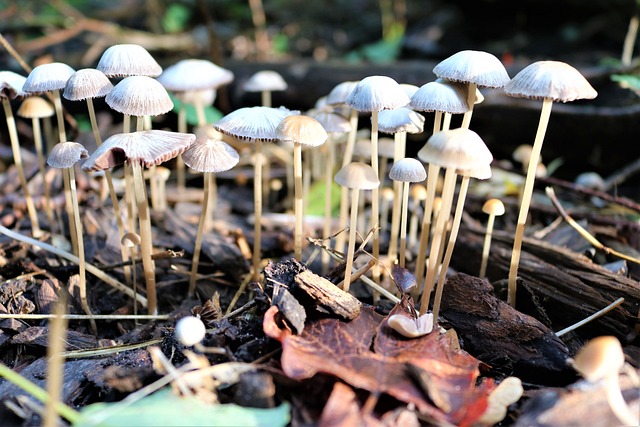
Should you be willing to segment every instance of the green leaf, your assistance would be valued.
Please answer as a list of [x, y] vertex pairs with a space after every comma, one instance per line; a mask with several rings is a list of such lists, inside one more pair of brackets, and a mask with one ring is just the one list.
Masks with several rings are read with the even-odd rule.
[[[306, 214], [311, 215], [324, 216], [325, 196], [325, 188], [326, 188], [324, 180], [320, 180], [312, 185], [311, 186], [307, 195], [307, 203]], [[331, 197], [332, 215], [337, 215], [339, 211], [341, 195], [341, 188], [339, 185], [332, 181]]]
[[633, 90], [640, 90], [640, 75], [627, 75], [615, 74], [610, 76], [612, 80], [619, 83], [621, 87], [626, 88]]
[[89, 405], [82, 409], [80, 419], [73, 427], [83, 427], [96, 426], [101, 427], [160, 426], [227, 426], [270, 427], [285, 426], [290, 420], [290, 409], [288, 404], [284, 403], [278, 407], [270, 409], [247, 408], [232, 404], [208, 404], [195, 397], [184, 398], [174, 395], [169, 389], [165, 389], [131, 404], [121, 402], [115, 403], [97, 403]]
[[[224, 116], [222, 112], [216, 108], [211, 106], [204, 107], [205, 112], [205, 116], [207, 124], [213, 123], [219, 120]], [[186, 111], [186, 115], [187, 123], [194, 126], [198, 126], [198, 122], [196, 110], [194, 106], [189, 104], [185, 104]], [[168, 93], [174, 105], [173, 110], [177, 114], [183, 106], [183, 104], [173, 93]]]
[[191, 16], [191, 12], [187, 6], [180, 4], [171, 4], [167, 9], [162, 20], [162, 25], [165, 32], [170, 33], [176, 33], [184, 30]]

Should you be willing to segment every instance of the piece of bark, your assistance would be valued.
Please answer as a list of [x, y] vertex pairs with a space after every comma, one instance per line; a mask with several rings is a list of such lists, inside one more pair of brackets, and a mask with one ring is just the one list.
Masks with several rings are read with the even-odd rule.
[[517, 311], [493, 295], [493, 288], [487, 281], [462, 273], [450, 276], [446, 283], [442, 301], [442, 316], [454, 326], [466, 350], [484, 362], [497, 368], [514, 370], [513, 375], [526, 379], [539, 381], [541, 374], [550, 375], [549, 381], [564, 381], [574, 378], [575, 374], [566, 362], [570, 355], [566, 346], [550, 329], [534, 318]]
[[[48, 347], [48, 336], [49, 328], [42, 326], [33, 326], [14, 336], [11, 341], [14, 344], [32, 345], [44, 347]], [[65, 340], [66, 350], [72, 350], [93, 348], [97, 346], [97, 341], [95, 336], [86, 334], [72, 330], [68, 330], [66, 339]]]

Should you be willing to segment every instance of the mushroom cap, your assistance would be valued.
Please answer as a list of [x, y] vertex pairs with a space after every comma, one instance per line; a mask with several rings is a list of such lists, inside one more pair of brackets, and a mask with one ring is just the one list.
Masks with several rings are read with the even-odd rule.
[[461, 86], [438, 78], [437, 80], [424, 84], [411, 98], [410, 107], [418, 111], [439, 111], [452, 114], [462, 114], [469, 111], [465, 92]]
[[[526, 167], [528, 164], [533, 150], [533, 146], [529, 144], [522, 144], [517, 146], [515, 150], [513, 151], [512, 156], [512, 160], [521, 163]], [[540, 162], [542, 159], [540, 156]]]
[[240, 157], [237, 151], [232, 147], [220, 139], [212, 138], [204, 135], [196, 138], [193, 144], [181, 155], [184, 162], [188, 167], [198, 172], [213, 173], [219, 173], [233, 168], [239, 161]]
[[76, 71], [68, 80], [64, 88], [63, 97], [70, 100], [75, 101], [84, 100], [90, 98], [98, 98], [106, 96], [114, 87], [108, 77], [100, 70], [89, 68], [85, 68]]
[[347, 99], [351, 94], [356, 87], [360, 81], [346, 81], [341, 83], [340, 83], [333, 88], [326, 97], [326, 103], [329, 105], [347, 105]]
[[538, 61], [529, 65], [522, 70], [507, 83], [504, 88], [505, 93], [510, 96], [537, 99], [551, 98], [554, 102], [568, 102], [580, 99], [592, 99], [596, 97], [597, 93], [587, 80], [578, 70], [566, 63], [557, 61]]
[[404, 83], [400, 83], [400, 87], [404, 90], [408, 97], [411, 98], [419, 88], [419, 86], [412, 84]]
[[351, 129], [351, 125], [349, 121], [341, 115], [336, 113], [324, 110], [315, 110], [308, 112], [308, 115], [312, 117], [318, 121], [322, 125], [326, 132], [331, 133], [340, 133], [349, 132]]
[[[392, 138], [386, 137], [382, 137], [378, 139], [378, 155], [380, 158], [393, 159], [395, 155], [395, 140]], [[371, 156], [371, 139], [358, 139], [355, 144], [353, 154], [357, 156], [368, 158]]]
[[28, 75], [23, 87], [23, 92], [34, 93], [41, 93], [56, 90], [63, 89], [69, 79], [75, 72], [73, 68], [66, 64], [58, 62], [53, 62], [36, 66]]
[[26, 118], [36, 119], [53, 116], [55, 113], [55, 109], [53, 105], [44, 99], [38, 96], [29, 96], [24, 99], [17, 111], [18, 116]]
[[452, 55], [442, 61], [434, 67], [433, 71], [436, 76], [450, 81], [468, 83], [474, 83], [480, 87], [500, 88], [509, 82], [509, 77], [505, 68], [499, 59], [488, 52], [471, 50], [463, 50]]
[[420, 316], [416, 319], [402, 314], [395, 314], [388, 316], [387, 323], [389, 327], [401, 335], [407, 338], [416, 338], [430, 333], [433, 329], [433, 313], [426, 313]]
[[106, 95], [105, 100], [108, 105], [114, 110], [123, 114], [140, 117], [160, 115], [171, 111], [173, 107], [173, 103], [164, 87], [156, 80], [150, 77], [142, 76], [131, 76], [123, 79]]
[[346, 104], [358, 111], [365, 112], [379, 111], [398, 108], [406, 105], [411, 101], [405, 92], [395, 80], [387, 76], [376, 75], [367, 77], [359, 81], [351, 93], [346, 100]]
[[378, 123], [378, 130], [384, 133], [393, 134], [401, 132], [414, 133], [419, 133], [423, 132], [424, 124], [425, 120], [424, 116], [420, 114], [408, 107], [402, 107], [391, 110], [384, 110], [379, 112]]
[[26, 77], [14, 72], [10, 71], [0, 71], [0, 99], [4, 98], [11, 99], [18, 97], [26, 96], [27, 94], [23, 91], [23, 87], [26, 80]]
[[619, 370], [623, 367], [625, 360], [624, 354], [619, 340], [613, 336], [599, 336], [589, 341], [586, 345], [581, 348], [572, 360], [573, 367], [588, 381], [595, 382], [613, 374], [617, 375]]
[[385, 186], [380, 189], [379, 194], [380, 199], [387, 202], [393, 201], [395, 197], [395, 191], [390, 187]]
[[286, 82], [278, 72], [271, 70], [263, 70], [255, 73], [243, 84], [243, 89], [248, 92], [277, 91], [282, 91], [286, 90], [288, 86]]
[[199, 317], [191, 316], [187, 316], [177, 320], [174, 333], [177, 340], [183, 345], [189, 347], [201, 342], [206, 337], [206, 328], [203, 322]]
[[475, 168], [465, 169], [459, 169], [455, 172], [460, 175], [465, 175], [475, 179], [484, 180], [491, 178], [492, 174], [492, 170], [490, 164], [482, 164]]
[[240, 108], [226, 115], [212, 125], [215, 129], [222, 133], [244, 141], [253, 142], [259, 141], [268, 142], [277, 140], [276, 129], [282, 120], [288, 116], [298, 114], [298, 112], [281, 107], [277, 108], [260, 106], [254, 107], [246, 107]]
[[605, 191], [606, 187], [605, 181], [599, 173], [591, 171], [587, 171], [579, 174], [575, 179], [574, 182], [576, 185], [588, 188], [601, 191]]
[[493, 161], [493, 156], [479, 135], [472, 130], [464, 128], [456, 128], [458, 129], [447, 130], [435, 133], [430, 137], [425, 145], [419, 150], [418, 155], [419, 159], [426, 163], [431, 163], [446, 168], [453, 168], [461, 170], [473, 170], [489, 164]]
[[234, 78], [234, 73], [219, 66], [210, 61], [202, 59], [184, 59], [166, 68], [157, 79], [168, 91], [181, 92], [197, 90], [214, 89], [232, 82]]
[[81, 160], [89, 157], [88, 152], [82, 144], [75, 142], [68, 141], [58, 143], [52, 148], [47, 160], [47, 164], [52, 167], [61, 169], [73, 167], [74, 164]]
[[145, 48], [136, 44], [118, 44], [110, 47], [104, 51], [96, 68], [102, 72], [108, 77], [146, 76], [151, 77], [158, 77], [162, 72], [162, 68]]
[[356, 190], [371, 190], [380, 186], [380, 182], [373, 168], [368, 164], [360, 162], [351, 162], [340, 169], [334, 177], [335, 182], [344, 187]]
[[482, 207], [482, 212], [483, 212], [489, 215], [502, 216], [505, 212], [505, 207], [503, 203], [500, 199], [495, 198], [491, 198], [484, 203]]
[[294, 115], [286, 117], [282, 120], [276, 129], [276, 137], [279, 141], [293, 143], [314, 147], [324, 144], [328, 137], [327, 133], [319, 121], [311, 117], [302, 115]]
[[421, 201], [426, 200], [427, 195], [427, 191], [425, 186], [421, 184], [415, 183], [410, 186], [410, 196], [414, 199], [419, 200]]
[[213, 104], [217, 96], [217, 89], [210, 88], [210, 89], [195, 90], [191, 90], [182, 92], [175, 92], [174, 94], [178, 100], [185, 104], [194, 105], [198, 103], [205, 106]]
[[121, 240], [121, 244], [126, 247], [131, 248], [137, 246], [141, 244], [141, 239], [140, 235], [134, 232], [127, 232], [122, 236]]
[[116, 134], [106, 139], [83, 165], [82, 169], [86, 171], [94, 171], [108, 169], [126, 162], [132, 163], [136, 162], [148, 167], [160, 164], [177, 156], [185, 151], [192, 144], [196, 137], [192, 134], [174, 132], [159, 130], [150, 130], [146, 131]]
[[419, 160], [412, 158], [403, 158], [394, 163], [389, 172], [389, 178], [395, 181], [408, 182], [421, 182], [425, 180], [427, 176], [426, 171], [423, 165]]

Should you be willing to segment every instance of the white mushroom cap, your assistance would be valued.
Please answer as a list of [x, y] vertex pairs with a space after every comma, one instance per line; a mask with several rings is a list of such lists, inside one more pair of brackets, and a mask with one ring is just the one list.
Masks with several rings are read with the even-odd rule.
[[391, 134], [402, 132], [412, 133], [419, 133], [423, 132], [424, 124], [425, 120], [424, 116], [416, 112], [412, 109], [408, 107], [401, 107], [390, 110], [384, 110], [379, 112], [378, 123], [378, 128], [380, 132]]
[[23, 90], [24, 83], [26, 82], [26, 77], [14, 72], [10, 71], [0, 71], [0, 98], [4, 98], [13, 99], [17, 97], [21, 97], [27, 95]]
[[211, 89], [195, 90], [191, 90], [183, 92], [175, 92], [176, 98], [185, 104], [194, 105], [198, 103], [205, 106], [213, 104], [216, 98], [217, 94], [217, 90], [212, 88]]
[[389, 175], [390, 178], [395, 181], [408, 182], [421, 182], [425, 180], [427, 176], [425, 169], [422, 163], [416, 159], [412, 158], [404, 158], [394, 163], [390, 170]]
[[411, 84], [405, 83], [400, 83], [400, 87], [404, 90], [408, 97], [410, 98], [419, 90], [419, 86]]
[[146, 167], [158, 165], [183, 153], [194, 141], [196, 137], [192, 134], [155, 130], [116, 134], [105, 140], [83, 165], [82, 169], [86, 171], [94, 171], [107, 169], [126, 162], [137, 162]]
[[482, 209], [483, 212], [490, 215], [500, 216], [505, 213], [505, 207], [503, 203], [500, 199], [494, 198], [489, 199], [483, 204]]
[[219, 66], [210, 61], [202, 59], [184, 59], [166, 68], [157, 79], [166, 89], [176, 92], [180, 92], [197, 90], [214, 89], [232, 82], [234, 78], [234, 74], [230, 71]]
[[578, 70], [566, 63], [557, 61], [538, 61], [526, 67], [515, 76], [504, 88], [505, 93], [510, 96], [537, 99], [549, 98], [557, 102], [567, 102], [579, 99], [593, 99], [598, 95], [595, 90]]
[[114, 87], [106, 75], [102, 72], [96, 69], [86, 68], [77, 71], [70, 77], [65, 86], [63, 94], [64, 98], [74, 101], [84, 100], [88, 98], [98, 98], [106, 96]]
[[[395, 142], [394, 138], [384, 137], [378, 138], [378, 155], [380, 158], [393, 159], [395, 156]], [[367, 158], [371, 156], [371, 139], [358, 139], [355, 144], [353, 154], [357, 156]]]
[[180, 319], [176, 322], [175, 331], [174, 333], [177, 340], [183, 345], [189, 347], [199, 343], [205, 338], [206, 332], [206, 327], [200, 318], [193, 316], [188, 316]]
[[131, 248], [135, 247], [141, 244], [141, 239], [140, 235], [134, 232], [127, 232], [122, 236], [121, 240], [121, 244], [126, 247]]
[[58, 143], [52, 148], [47, 160], [48, 165], [55, 168], [69, 168], [79, 161], [88, 158], [88, 152], [81, 143], [67, 141]]
[[202, 172], [217, 173], [231, 169], [238, 163], [240, 157], [237, 151], [231, 146], [219, 139], [212, 138], [205, 136], [199, 136], [191, 146], [182, 154], [182, 158], [185, 164], [190, 168], [198, 172]]
[[33, 93], [41, 93], [56, 90], [63, 89], [69, 79], [75, 71], [73, 68], [66, 64], [57, 62], [39, 65], [31, 70], [24, 84], [23, 89], [24, 92]]
[[379, 111], [398, 108], [407, 105], [411, 100], [396, 81], [390, 77], [377, 75], [366, 77], [361, 80], [355, 87], [350, 95], [346, 98], [346, 104], [358, 111], [365, 112]]
[[55, 114], [55, 109], [53, 105], [44, 99], [38, 96], [29, 96], [24, 99], [17, 111], [18, 116], [26, 118], [39, 118], [50, 117]]
[[278, 72], [271, 70], [263, 70], [255, 73], [247, 80], [243, 86], [243, 89], [248, 92], [275, 91], [282, 91], [286, 90], [288, 86], [286, 82]]
[[623, 366], [625, 362], [624, 354], [619, 340], [613, 336], [599, 336], [591, 340], [584, 346], [580, 350], [575, 356], [572, 361], [573, 367], [588, 381], [595, 382], [614, 374], [617, 375], [619, 371]]
[[427, 191], [425, 186], [421, 184], [415, 183], [410, 186], [410, 193], [411, 197], [417, 200], [422, 200], [420, 201], [426, 200], [427, 195]]
[[423, 147], [418, 153], [418, 157], [425, 163], [431, 163], [446, 168], [454, 168], [460, 170], [471, 170], [479, 168], [492, 162], [493, 156], [479, 135], [470, 129], [462, 128], [447, 130], [435, 133], [431, 136]]
[[251, 142], [260, 141], [274, 141], [278, 138], [275, 133], [276, 129], [282, 120], [288, 116], [298, 114], [298, 112], [289, 110], [283, 107], [278, 108], [259, 106], [254, 107], [244, 107], [236, 110], [228, 114], [213, 124], [213, 127], [220, 132], [238, 139]]
[[492, 174], [492, 170], [490, 164], [482, 164], [475, 168], [467, 169], [459, 169], [455, 172], [460, 175], [466, 175], [472, 178], [481, 180], [485, 180], [491, 178]]
[[315, 110], [307, 113], [312, 117], [319, 121], [326, 131], [330, 133], [342, 133], [347, 132], [351, 130], [351, 125], [349, 121], [342, 116], [338, 114], [329, 111], [323, 110]]
[[335, 182], [344, 187], [357, 190], [370, 190], [379, 187], [380, 183], [376, 173], [370, 165], [360, 162], [351, 162], [339, 170], [334, 177]]
[[283, 119], [276, 129], [276, 138], [281, 142], [295, 143], [307, 146], [314, 147], [324, 144], [328, 137], [327, 133], [320, 123], [315, 119], [311, 117], [302, 115], [293, 115]]
[[416, 338], [430, 333], [433, 329], [433, 313], [426, 313], [418, 317], [417, 319], [411, 318], [405, 315], [399, 314], [390, 315], [387, 320], [387, 323], [390, 328], [407, 338]]
[[360, 81], [346, 81], [341, 83], [340, 83], [333, 88], [326, 97], [326, 103], [329, 105], [346, 105], [347, 99], [351, 94], [356, 87]]
[[97, 68], [109, 77], [143, 76], [156, 77], [162, 73], [162, 68], [145, 48], [136, 44], [119, 44], [112, 46], [105, 50], [100, 59]]
[[509, 77], [505, 68], [499, 59], [488, 52], [471, 50], [464, 50], [452, 55], [435, 66], [433, 70], [434, 74], [438, 77], [452, 81], [467, 83], [474, 83], [478, 86], [483, 87], [498, 88], [502, 87], [509, 82]]
[[172, 110], [173, 104], [165, 88], [156, 80], [150, 77], [142, 76], [131, 76], [123, 79], [110, 91], [105, 98], [106, 103], [115, 111], [133, 116], [152, 116], [164, 114]]
[[462, 114], [469, 111], [465, 92], [461, 86], [438, 78], [436, 81], [430, 82], [423, 85], [419, 89], [412, 97], [409, 106], [415, 110], [420, 111], [439, 111], [452, 114]]

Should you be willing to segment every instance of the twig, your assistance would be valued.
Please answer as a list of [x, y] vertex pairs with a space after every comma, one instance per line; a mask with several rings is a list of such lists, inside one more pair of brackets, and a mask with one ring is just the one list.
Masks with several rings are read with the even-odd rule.
[[612, 174], [608, 177], [604, 179], [604, 191], [609, 190], [619, 184], [623, 182], [628, 178], [634, 174], [640, 172], [640, 157], [638, 159], [628, 164], [618, 171]]
[[90, 315], [70, 314], [59, 315], [53, 314], [33, 314], [11, 313], [0, 313], [0, 319], [10, 319], [33, 320], [51, 319], [59, 317], [70, 320], [86, 320], [91, 319], [112, 321], [115, 320], [167, 320], [172, 317], [169, 315], [134, 315], [122, 314], [118, 315], [110, 314], [109, 315], [103, 314]]
[[573, 330], [578, 328], [591, 321], [607, 313], [622, 304], [626, 300], [621, 297], [609, 305], [593, 314], [578, 322], [555, 333], [559, 337]]

